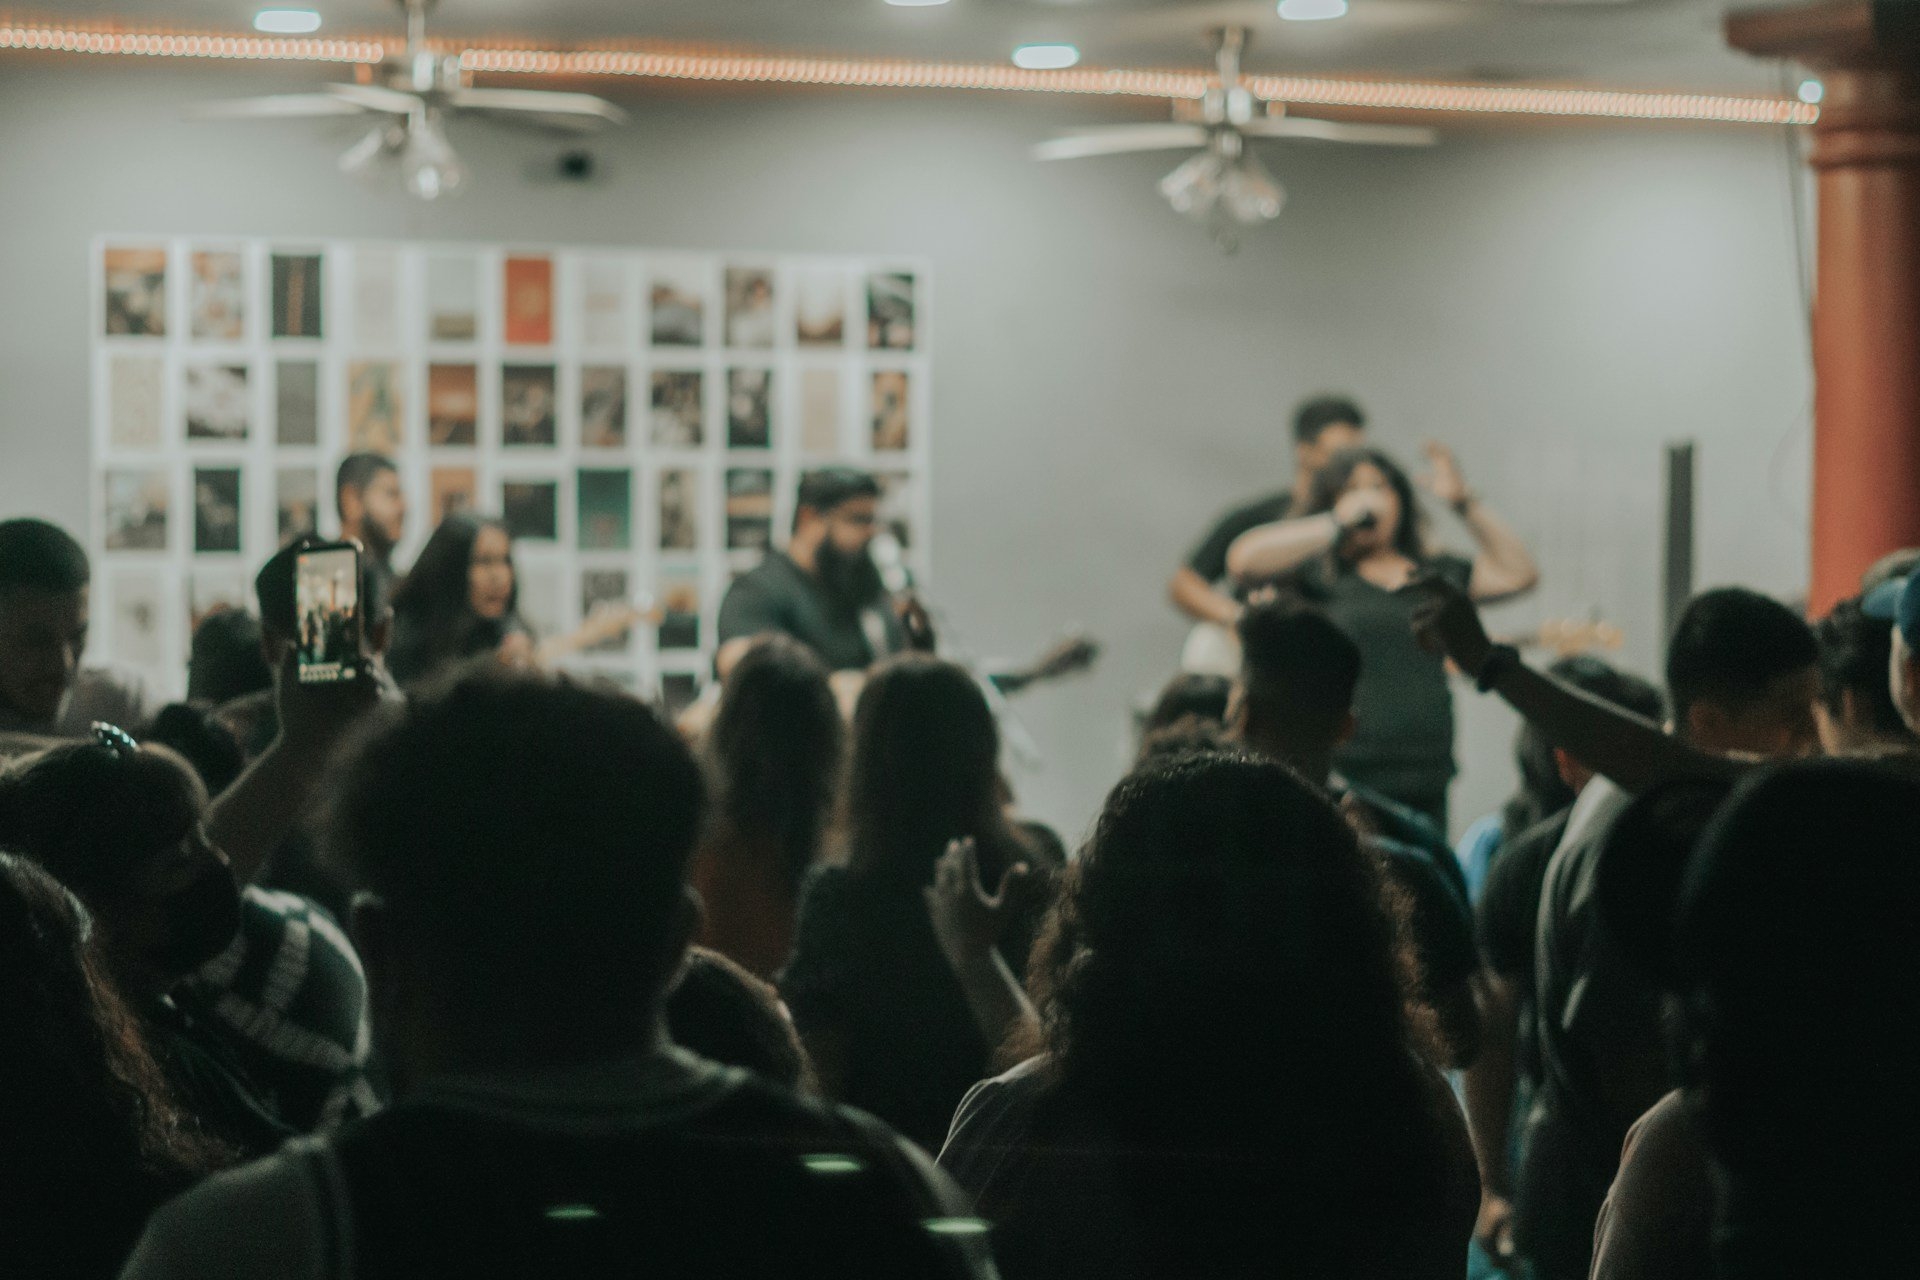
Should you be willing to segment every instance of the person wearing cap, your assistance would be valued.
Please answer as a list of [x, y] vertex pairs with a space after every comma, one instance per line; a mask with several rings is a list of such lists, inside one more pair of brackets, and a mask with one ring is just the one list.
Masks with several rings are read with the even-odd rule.
[[758, 567], [738, 578], [727, 592], [719, 612], [717, 669], [722, 678], [758, 635], [786, 633], [812, 650], [833, 671], [859, 670], [908, 647], [908, 637], [869, 549], [876, 532], [880, 487], [872, 474], [847, 468], [830, 468], [808, 472], [800, 482], [792, 531], [786, 549], [770, 551]]
[[1914, 587], [1920, 580], [1920, 565], [1904, 576], [1886, 581], [1867, 592], [1862, 601], [1862, 610], [1868, 617], [1889, 621], [1893, 624], [1889, 664], [1890, 691], [1896, 708], [1909, 729], [1920, 732], [1920, 590]]

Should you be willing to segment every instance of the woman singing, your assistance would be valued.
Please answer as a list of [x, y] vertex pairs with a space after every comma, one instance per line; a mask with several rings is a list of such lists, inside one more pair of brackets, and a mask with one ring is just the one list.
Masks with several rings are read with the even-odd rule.
[[1250, 530], [1231, 545], [1228, 572], [1242, 587], [1279, 586], [1324, 609], [1360, 645], [1364, 665], [1355, 700], [1356, 730], [1335, 759], [1342, 776], [1428, 815], [1446, 832], [1448, 786], [1454, 773], [1452, 704], [1443, 659], [1420, 648], [1410, 627], [1415, 600], [1401, 589], [1422, 573], [1450, 579], [1483, 603], [1530, 591], [1539, 578], [1534, 560], [1513, 530], [1469, 490], [1450, 451], [1437, 443], [1425, 449], [1432, 470], [1425, 487], [1460, 516], [1477, 544], [1472, 560], [1430, 550], [1413, 487], [1404, 472], [1382, 452], [1355, 447], [1336, 454], [1316, 476], [1306, 514]]
[[521, 665], [533, 659], [532, 634], [517, 612], [517, 587], [510, 532], [500, 519], [458, 513], [448, 516], [433, 533], [393, 599], [394, 637], [387, 661], [392, 674], [401, 684], [414, 684], [438, 674], [448, 666], [481, 654], [496, 653], [502, 660]]

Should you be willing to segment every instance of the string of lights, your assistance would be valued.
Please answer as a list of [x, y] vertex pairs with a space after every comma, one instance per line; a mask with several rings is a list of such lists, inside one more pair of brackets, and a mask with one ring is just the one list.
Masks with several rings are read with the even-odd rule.
[[[1028, 70], [1009, 65], [799, 57], [664, 49], [543, 50], [513, 47], [473, 47], [457, 50], [463, 69], [477, 73], [587, 78], [612, 77], [873, 88], [1022, 92], [1199, 99], [1215, 81], [1207, 72], [1116, 68]], [[1594, 89], [1362, 80], [1298, 76], [1250, 76], [1245, 83], [1256, 95], [1277, 103], [1408, 112], [1771, 125], [1809, 125], [1819, 118], [1818, 106], [1795, 99]], [[0, 25], [0, 49], [128, 56], [378, 64], [389, 50], [381, 41], [74, 30], [51, 27]]]

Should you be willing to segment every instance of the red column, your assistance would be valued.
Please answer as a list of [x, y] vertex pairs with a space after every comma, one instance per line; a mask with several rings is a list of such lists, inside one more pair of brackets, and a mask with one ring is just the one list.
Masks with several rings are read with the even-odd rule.
[[1808, 160], [1817, 173], [1818, 227], [1816, 298], [1814, 308], [1815, 423], [1810, 608], [1816, 617], [1858, 590], [1859, 575], [1877, 557], [1901, 547], [1920, 546], [1920, 23], [1900, 0], [1850, 0], [1846, 3], [1732, 16], [1726, 21], [1729, 43], [1754, 55], [1793, 58], [1819, 71], [1826, 91]]

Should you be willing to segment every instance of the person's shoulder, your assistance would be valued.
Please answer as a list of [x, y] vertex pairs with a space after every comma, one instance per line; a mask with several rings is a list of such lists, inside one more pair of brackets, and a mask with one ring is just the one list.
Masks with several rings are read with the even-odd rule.
[[94, 665], [81, 668], [76, 675], [62, 727], [77, 735], [84, 734], [93, 721], [104, 721], [136, 733], [143, 730], [156, 707], [152, 691], [143, 677], [133, 670], [117, 666]]
[[318, 1168], [324, 1145], [317, 1139], [295, 1139], [277, 1154], [215, 1175], [156, 1211], [122, 1274], [123, 1280], [159, 1280], [216, 1275], [237, 1280], [316, 1276], [322, 1274], [323, 1199]]

